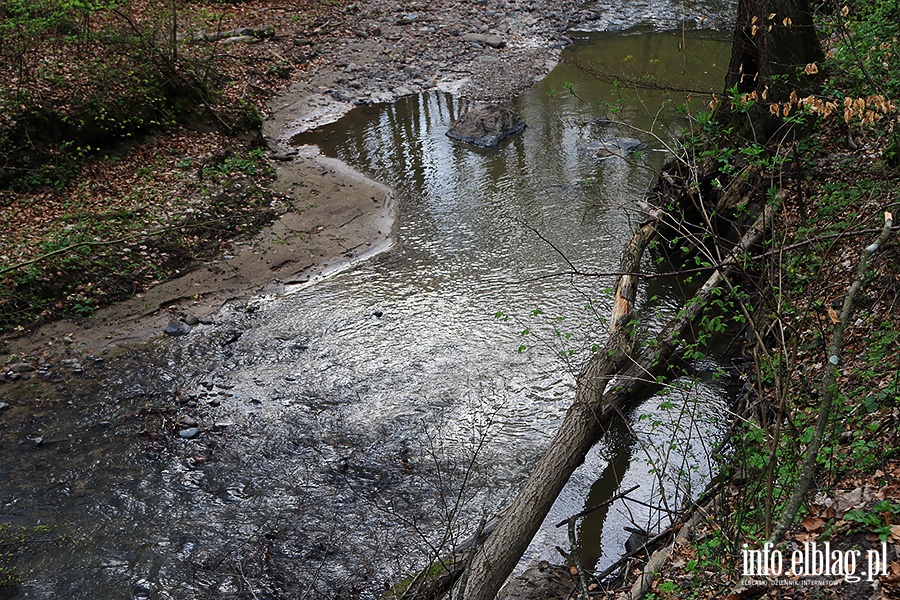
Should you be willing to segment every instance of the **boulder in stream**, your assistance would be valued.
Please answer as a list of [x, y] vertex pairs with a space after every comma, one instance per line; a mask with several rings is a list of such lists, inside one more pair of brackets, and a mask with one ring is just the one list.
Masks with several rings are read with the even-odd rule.
[[506, 137], [520, 132], [525, 129], [526, 124], [518, 114], [511, 110], [496, 104], [487, 104], [475, 107], [454, 123], [446, 134], [451, 139], [484, 148], [495, 147]]
[[178, 436], [183, 439], [192, 439], [196, 437], [200, 434], [200, 429], [196, 427], [187, 428], [179, 431]]
[[625, 137], [614, 137], [590, 144], [588, 148], [599, 156], [610, 155], [623, 155], [629, 153], [639, 152], [646, 149], [645, 144], [638, 139]]

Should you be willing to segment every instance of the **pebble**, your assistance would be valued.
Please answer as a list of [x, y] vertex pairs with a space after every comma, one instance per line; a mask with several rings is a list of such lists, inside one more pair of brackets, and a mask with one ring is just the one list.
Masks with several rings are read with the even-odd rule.
[[183, 439], [192, 439], [198, 436], [200, 432], [200, 429], [196, 427], [192, 427], [179, 431], [178, 436]]
[[26, 363], [15, 363], [9, 366], [9, 370], [15, 373], [24, 373], [29, 372], [35, 370], [30, 364]]
[[192, 315], [187, 315], [181, 320], [186, 324], [192, 327], [197, 325], [201, 322], [196, 316]]
[[196, 428], [199, 422], [196, 418], [189, 416], [184, 416], [179, 420], [179, 424], [189, 428]]
[[192, 329], [190, 325], [176, 321], [171, 321], [164, 330], [164, 333], [171, 336], [181, 336], [186, 335], [191, 332]]
[[10, 408], [10, 404], [6, 402], [0, 402], [0, 410], [5, 410]]
[[468, 33], [461, 36], [465, 41], [474, 42], [494, 48], [503, 48], [506, 44], [499, 36], [493, 35], [488, 35], [476, 33]]

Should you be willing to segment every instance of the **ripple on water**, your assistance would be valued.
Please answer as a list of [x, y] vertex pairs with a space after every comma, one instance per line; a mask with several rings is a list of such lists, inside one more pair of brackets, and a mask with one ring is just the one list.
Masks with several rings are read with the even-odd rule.
[[[394, 187], [400, 203], [399, 241], [393, 249], [312, 286], [224, 311], [216, 327], [199, 328], [183, 338], [162, 340], [106, 366], [96, 387], [73, 392], [73, 407], [61, 407], [19, 430], [65, 441], [41, 465], [47, 481], [28, 473], [36, 459], [4, 467], [20, 522], [63, 522], [61, 533], [74, 533], [71, 552], [37, 553], [27, 567], [42, 574], [23, 597], [122, 597], [124, 591], [150, 584], [175, 597], [236, 594], [248, 582], [299, 597], [317, 579], [320, 590], [356, 588], [361, 598], [375, 593], [365, 588], [421, 564], [436, 541], [463, 539], [483, 513], [503, 507], [536, 463], [571, 402], [575, 375], [605, 331], [613, 276], [574, 278], [566, 271], [616, 272], [619, 248], [641, 216], [637, 205], [666, 154], [651, 151], [637, 161], [599, 160], [582, 150], [599, 135], [637, 136], [623, 124], [617, 132], [590, 126], [600, 102], [610, 99], [610, 88], [563, 63], [543, 83], [511, 104], [528, 119], [529, 128], [499, 151], [476, 153], [449, 143], [443, 130], [469, 104], [442, 94], [426, 94], [386, 106], [363, 108], [309, 140]], [[643, 498], [658, 502], [663, 496], [647, 461], [669, 460], [703, 479], [709, 447], [695, 444], [681, 454], [667, 450], [669, 416], [690, 409], [695, 427], [690, 440], [713, 441], [720, 425], [722, 385], [712, 380], [679, 391], [664, 410], [657, 396], [635, 412], [637, 443], [623, 430], [596, 446], [557, 502], [527, 556], [555, 560], [553, 546], [568, 543], [552, 523], [608, 496], [617, 484], [641, 483]], [[619, 59], [662, 47], [666, 60], [683, 38], [596, 35], [570, 51]], [[663, 136], [678, 130], [667, 97], [641, 92], [641, 103], [626, 93], [622, 119]], [[630, 515], [617, 504], [600, 521], [580, 530], [593, 549], [591, 561], [618, 554], [619, 536]], [[679, 281], [653, 280], [641, 302], [642, 320], [655, 324], [671, 316], [682, 294]], [[178, 440], [175, 429], [183, 411], [197, 413], [201, 433], [193, 440]], [[725, 62], [709, 40], [698, 39], [691, 61]], [[549, 93], [575, 81], [579, 97]], [[176, 404], [175, 393], [195, 404]], [[655, 518], [632, 507], [639, 519]]]

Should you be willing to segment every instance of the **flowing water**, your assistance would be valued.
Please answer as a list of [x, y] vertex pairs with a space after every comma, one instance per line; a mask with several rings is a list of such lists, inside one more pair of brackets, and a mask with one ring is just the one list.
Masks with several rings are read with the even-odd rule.
[[[336, 123], [294, 141], [316, 145], [394, 188], [401, 212], [394, 248], [317, 283], [226, 309], [213, 326], [199, 327], [186, 338], [162, 338], [92, 366], [92, 380], [29, 398], [28, 406], [3, 413], [0, 440], [5, 458], [0, 477], [3, 522], [30, 528], [32, 539], [17, 562], [26, 580], [16, 598], [137, 598], [378, 596], [384, 585], [465, 539], [484, 513], [491, 514], [508, 503], [547, 445], [573, 397], [574, 375], [604, 336], [614, 276], [572, 276], [616, 271], [619, 250], [641, 218], [639, 205], [683, 123], [677, 109], [685, 94], [604, 82], [572, 64], [605, 71], [621, 82], [636, 74], [656, 74], [651, 80], [698, 91], [720, 89], [729, 46], [716, 33], [582, 33], [561, 64], [539, 85], [510, 104], [530, 126], [498, 150], [478, 152], [452, 144], [443, 132], [468, 106], [465, 101], [435, 91], [392, 104], [358, 108]], [[625, 425], [597, 445], [557, 502], [523, 561], [558, 560], [554, 545], [568, 547], [566, 532], [552, 524], [611, 496], [618, 487], [642, 486], [633, 496], [649, 504], [673, 508], [709, 476], [712, 447], [721, 431], [728, 387], [711, 376], [715, 363], [695, 365], [701, 381], [650, 396]], [[629, 523], [655, 528], [668, 517], [641, 504], [619, 501], [585, 518], [578, 531], [584, 560], [602, 570], [619, 556]], [[672, 316], [684, 294], [677, 280], [654, 279], [642, 291], [639, 314], [646, 330]], [[603, 154], [600, 141], [623, 137], [640, 139], [647, 150], [625, 156]], [[202, 433], [191, 441], [177, 437], [184, 414], [199, 416]]]

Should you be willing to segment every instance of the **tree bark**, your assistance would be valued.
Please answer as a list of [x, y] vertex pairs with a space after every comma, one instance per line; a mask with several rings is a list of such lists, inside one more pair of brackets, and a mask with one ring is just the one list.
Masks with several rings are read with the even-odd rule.
[[630, 327], [621, 327], [612, 332], [605, 350], [594, 355], [578, 378], [575, 401], [568, 411], [549, 448], [493, 532], [477, 550], [471, 563], [453, 589], [452, 598], [464, 600], [492, 600], [516, 565], [573, 472], [584, 460], [587, 453], [614, 419], [620, 417], [639, 391], [648, 384], [656, 383], [655, 376], [664, 372], [687, 330], [716, 290], [739, 266], [739, 256], [760, 240], [772, 211], [767, 205], [757, 220], [741, 241], [736, 250], [712, 275], [678, 315], [657, 335], [656, 340], [632, 360], [624, 351], [620, 336], [630, 336]]
[[[734, 33], [731, 59], [726, 80], [726, 89], [736, 88], [739, 94], [757, 91], [761, 100], [765, 99], [763, 92], [767, 97], [783, 99], [798, 87], [797, 73], [807, 65], [821, 60], [823, 55], [814, 25], [808, 0], [739, 0], [737, 21]], [[784, 76], [782, 81], [773, 81], [774, 76]]]

